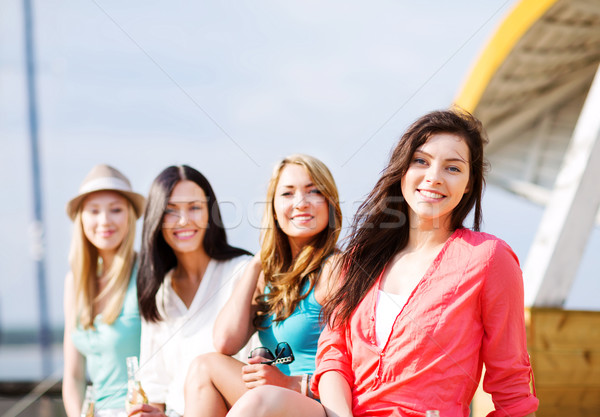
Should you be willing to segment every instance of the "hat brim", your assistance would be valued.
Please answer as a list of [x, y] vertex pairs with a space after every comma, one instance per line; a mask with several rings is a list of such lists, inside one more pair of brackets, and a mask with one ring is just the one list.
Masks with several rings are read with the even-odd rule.
[[145, 197], [140, 194], [130, 191], [118, 190], [111, 188], [107, 188], [103, 189], [98, 189], [85, 193], [79, 195], [69, 201], [66, 206], [66, 211], [69, 217], [72, 221], [74, 220], [81, 204], [86, 197], [96, 192], [103, 191], [110, 191], [118, 193], [128, 199], [133, 206], [136, 214], [136, 218], [139, 219], [143, 214], [145, 206]]

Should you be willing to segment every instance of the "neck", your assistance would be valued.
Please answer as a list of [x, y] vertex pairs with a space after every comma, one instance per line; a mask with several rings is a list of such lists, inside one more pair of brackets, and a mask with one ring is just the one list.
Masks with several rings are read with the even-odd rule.
[[194, 252], [176, 253], [177, 261], [177, 265], [174, 271], [173, 277], [177, 279], [182, 279], [189, 280], [193, 282], [197, 282], [201, 281], [207, 266], [211, 258], [206, 253], [202, 248]]
[[112, 265], [113, 262], [116, 255], [116, 251], [99, 251], [98, 255], [102, 260], [102, 276], [104, 276], [108, 270], [109, 270]]
[[444, 244], [453, 233], [454, 231], [449, 226], [449, 217], [444, 221], [441, 219], [434, 219], [430, 221], [426, 221], [417, 219], [411, 219], [410, 226], [409, 237], [407, 247], [411, 249], [420, 249], [434, 248]]
[[289, 246], [291, 251], [292, 259], [295, 259], [297, 255], [301, 252], [304, 247], [311, 242], [311, 238], [305, 239], [294, 238], [288, 237]]

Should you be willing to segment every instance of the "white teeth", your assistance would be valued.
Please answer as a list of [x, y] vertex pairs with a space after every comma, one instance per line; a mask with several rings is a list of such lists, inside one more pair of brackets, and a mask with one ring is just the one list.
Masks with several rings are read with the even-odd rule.
[[182, 232], [179, 232], [175, 233], [177, 236], [182, 238], [191, 237], [194, 233], [194, 231], [186, 231]]
[[445, 197], [441, 194], [424, 190], [420, 190], [420, 193], [426, 197], [433, 198], [442, 198]]

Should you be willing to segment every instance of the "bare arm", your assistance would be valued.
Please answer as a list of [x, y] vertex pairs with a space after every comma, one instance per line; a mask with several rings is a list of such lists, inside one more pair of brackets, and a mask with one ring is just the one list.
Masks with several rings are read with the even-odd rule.
[[336, 371], [328, 371], [322, 375], [318, 385], [321, 402], [325, 409], [328, 417], [352, 417], [352, 398], [350, 386], [344, 377]]
[[254, 300], [258, 294], [262, 292], [259, 278], [262, 274], [262, 268], [259, 253], [252, 258], [246, 267], [242, 276], [236, 285], [229, 299], [217, 317], [213, 330], [213, 341], [216, 351], [228, 355], [234, 355], [245, 345], [256, 330], [252, 322], [257, 306]]
[[81, 353], [77, 350], [72, 341], [71, 334], [73, 328], [75, 324], [74, 285], [73, 277], [70, 272], [65, 279], [64, 298], [64, 315], [65, 319], [63, 347], [64, 361], [62, 391], [62, 396], [65, 409], [68, 417], [79, 417], [83, 400], [83, 395], [86, 381], [85, 376], [85, 359]]
[[338, 265], [339, 255], [335, 254], [328, 259], [323, 265], [321, 274], [319, 275], [319, 279], [315, 286], [315, 298], [319, 304], [323, 305], [328, 298], [330, 296], [336, 291], [339, 286], [340, 281], [340, 277]]

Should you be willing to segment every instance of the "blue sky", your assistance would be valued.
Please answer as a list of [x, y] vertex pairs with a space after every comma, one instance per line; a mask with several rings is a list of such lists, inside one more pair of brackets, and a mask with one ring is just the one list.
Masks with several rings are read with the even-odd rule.
[[[130, 177], [135, 189], [145, 194], [153, 178], [167, 165], [186, 163], [202, 171], [211, 181], [222, 204], [231, 243], [256, 251], [261, 203], [272, 167], [284, 155], [299, 152], [315, 155], [329, 165], [339, 186], [346, 226], [362, 198], [374, 184], [396, 139], [413, 119], [430, 110], [446, 107], [452, 102], [481, 48], [515, 1], [376, 1], [367, 3], [352, 1], [257, 1], [217, 2], [138, 0], [38, 0], [34, 2], [41, 150], [46, 228], [46, 258], [52, 324], [62, 324], [62, 281], [68, 268], [67, 257], [71, 226], [63, 208], [91, 167], [100, 162], [112, 163]], [[4, 233], [0, 243], [0, 327], [35, 326], [37, 314], [34, 270], [30, 252], [31, 185], [26, 113], [21, 0], [0, 0], [0, 182], [5, 200], [0, 213], [0, 225]], [[506, 239], [524, 262], [543, 209], [497, 189], [488, 186], [484, 208], [485, 230]], [[596, 266], [588, 253], [569, 302], [573, 308], [597, 308], [598, 284], [585, 279]], [[591, 242], [596, 249], [600, 243], [597, 227]]]

